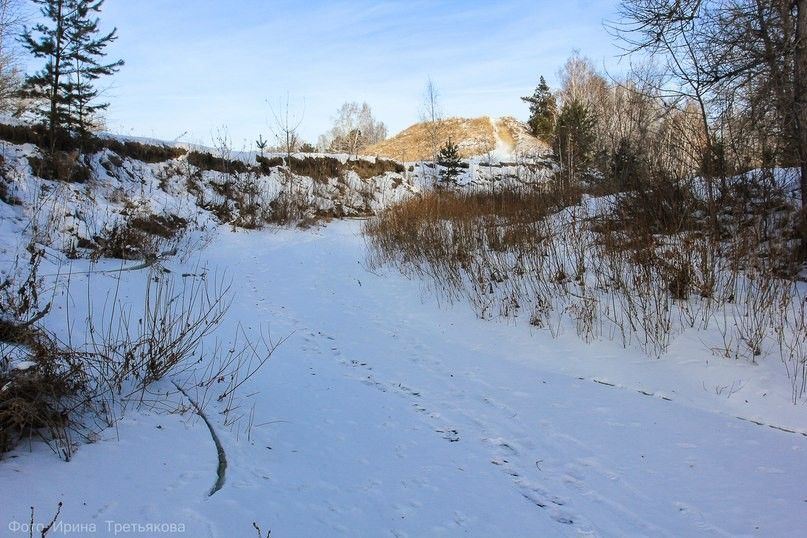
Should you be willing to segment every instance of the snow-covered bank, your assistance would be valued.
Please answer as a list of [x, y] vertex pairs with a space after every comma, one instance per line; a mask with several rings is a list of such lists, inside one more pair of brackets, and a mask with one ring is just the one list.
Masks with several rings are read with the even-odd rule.
[[[368, 157], [350, 158], [346, 155], [296, 154], [290, 156], [231, 151], [225, 147], [216, 149], [197, 147], [187, 148], [148, 141], [109, 137], [96, 140], [97, 149], [78, 158], [78, 152], [58, 153], [56, 171], [48, 169], [42, 150], [33, 144], [0, 141], [0, 219], [18, 219], [23, 229], [33, 220], [49, 236], [39, 239], [75, 256], [85, 256], [104, 248], [104, 242], [114, 234], [131, 227], [153, 235], [150, 223], [155, 217], [167, 218], [180, 224], [179, 228], [195, 231], [209, 229], [220, 223], [255, 229], [269, 222], [291, 224], [325, 218], [365, 216], [412, 195], [415, 181], [400, 164]], [[34, 135], [18, 125], [13, 133], [20, 138]], [[13, 244], [5, 242], [1, 247], [8, 249]]]
[[[192, 415], [130, 414], [96, 444], [82, 446], [68, 465], [40, 444], [20, 447], [0, 467], [0, 479], [6, 486], [0, 509], [2, 535], [11, 522], [27, 523], [33, 505], [39, 521], [49, 519], [61, 499], [64, 523], [97, 524], [98, 535], [106, 535], [107, 523], [184, 524], [189, 536], [253, 536], [252, 521], [278, 536], [346, 535], [363, 536], [558, 536], [573, 535], [692, 536], [703, 535], [800, 536], [807, 513], [804, 460], [807, 437], [737, 420], [736, 415], [807, 433], [805, 406], [792, 406], [779, 364], [721, 360], [682, 339], [664, 359], [653, 360], [608, 341], [585, 345], [571, 329], [555, 339], [540, 331], [531, 331], [526, 321], [496, 322], [478, 320], [466, 305], [441, 305], [418, 284], [393, 273], [368, 272], [359, 222], [346, 220], [308, 231], [272, 230], [236, 233], [223, 229], [193, 263], [228, 272], [234, 281], [235, 301], [221, 332], [231, 331], [240, 320], [250, 331], [269, 323], [273, 336], [291, 335], [244, 393], [254, 392], [255, 420], [250, 433], [217, 425], [230, 461], [225, 487], [211, 498], [206, 496], [215, 477], [216, 453], [204, 424]], [[145, 274], [123, 272], [124, 286], [135, 296]], [[93, 293], [101, 296], [114, 279], [92, 277]], [[165, 267], [179, 274], [190, 267], [171, 259]], [[81, 298], [80, 283], [74, 283], [73, 296]]]

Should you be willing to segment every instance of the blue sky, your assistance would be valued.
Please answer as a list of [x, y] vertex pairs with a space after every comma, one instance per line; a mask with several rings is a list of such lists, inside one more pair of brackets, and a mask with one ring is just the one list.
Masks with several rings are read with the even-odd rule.
[[110, 49], [110, 54], [125, 59], [126, 65], [109, 81], [105, 97], [111, 104], [107, 116], [110, 130], [126, 134], [209, 144], [216, 133], [225, 129], [237, 149], [251, 145], [259, 133], [270, 138], [270, 105], [289, 95], [292, 111], [304, 115], [300, 130], [305, 140], [313, 141], [328, 128], [336, 109], [345, 101], [367, 101], [393, 134], [417, 121], [425, 83], [430, 75], [439, 89], [444, 114], [453, 116], [510, 115], [525, 119], [528, 111], [518, 97], [531, 93], [541, 73], [553, 84], [559, 67], [575, 48], [599, 65], [617, 69], [617, 50], [601, 22], [614, 16], [617, 0], [409, 1], [373, 2], [369, 1], [153, 0], [107, 0], [101, 18], [104, 28], [118, 27], [119, 39]]

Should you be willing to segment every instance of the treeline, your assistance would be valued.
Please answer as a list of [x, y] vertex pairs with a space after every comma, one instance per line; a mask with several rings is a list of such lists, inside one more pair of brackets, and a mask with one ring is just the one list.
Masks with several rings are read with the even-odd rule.
[[[800, 191], [804, 200], [807, 189], [807, 36], [807, 0], [622, 0], [617, 23], [608, 25], [625, 50], [632, 69], [619, 79], [598, 71], [588, 59], [574, 54], [560, 71], [560, 88], [552, 92], [542, 77], [533, 95], [523, 98], [530, 105], [530, 126], [534, 134], [552, 143], [562, 169], [561, 176], [568, 181], [600, 182], [616, 189], [635, 187], [643, 182], [699, 176], [704, 178], [710, 201], [719, 206], [717, 189], [725, 178], [755, 168], [795, 167], [801, 170]], [[802, 210], [802, 245], [807, 247], [807, 217]]]
[[642, 170], [666, 170], [679, 176], [700, 171], [704, 144], [699, 113], [692, 103], [670, 103], [651, 87], [637, 79], [613, 80], [597, 70], [589, 59], [576, 54], [567, 60], [560, 72], [561, 87], [553, 93], [542, 76], [533, 95], [523, 98], [530, 106], [529, 126], [534, 135], [551, 143], [561, 167], [561, 176], [568, 181], [585, 181], [605, 184], [616, 191], [636, 185]]

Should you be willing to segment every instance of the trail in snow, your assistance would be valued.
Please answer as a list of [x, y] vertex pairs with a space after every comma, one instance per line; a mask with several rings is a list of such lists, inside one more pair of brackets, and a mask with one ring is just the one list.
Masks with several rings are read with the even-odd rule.
[[[82, 448], [70, 465], [55, 461], [42, 450], [16, 452], [17, 457], [0, 465], [0, 481], [21, 494], [0, 506], [0, 519], [24, 518], [32, 503], [44, 509], [63, 499], [65, 520], [183, 521], [195, 536], [251, 536], [253, 520], [276, 536], [348, 535], [355, 536], [798, 536], [807, 517], [806, 438], [737, 420], [729, 403], [725, 413], [702, 408], [703, 397], [680, 382], [672, 402], [592, 382], [602, 371], [592, 371], [583, 380], [564, 372], [564, 363], [599, 357], [605, 369], [621, 361], [642, 372], [661, 395], [670, 391], [652, 372], [666, 372], [664, 362], [642, 359], [607, 342], [588, 346], [568, 337], [555, 340], [517, 325], [479, 321], [464, 304], [441, 308], [420, 286], [393, 273], [378, 276], [364, 269], [364, 245], [357, 222], [337, 222], [321, 230], [223, 234], [205, 254], [210, 267], [229, 268], [238, 296], [227, 322], [231, 329], [239, 321], [251, 329], [269, 323], [274, 336], [291, 335], [258, 378], [250, 381], [257, 420], [250, 436], [219, 431], [229, 459], [228, 482], [214, 497], [205, 497], [213, 459], [204, 425], [184, 422], [172, 415], [126, 419], [119, 438]], [[106, 479], [86, 478], [88, 470], [107, 469]]]
[[489, 117], [493, 133], [495, 145], [493, 152], [493, 156], [500, 160], [506, 160], [512, 158], [515, 148], [503, 140], [500, 133], [497, 119]]

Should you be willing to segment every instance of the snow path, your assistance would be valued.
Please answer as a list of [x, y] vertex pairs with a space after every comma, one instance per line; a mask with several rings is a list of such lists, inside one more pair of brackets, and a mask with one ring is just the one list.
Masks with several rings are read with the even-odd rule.
[[503, 140], [500, 134], [499, 127], [499, 120], [489, 117], [494, 137], [495, 146], [492, 153], [497, 159], [504, 160], [512, 158], [515, 148]]
[[[0, 481], [7, 486], [0, 505], [0, 521], [27, 521], [29, 505], [49, 516], [61, 498], [64, 521], [184, 522], [191, 536], [254, 536], [252, 520], [277, 536], [800, 536], [807, 517], [807, 438], [735, 419], [731, 402], [704, 409], [705, 396], [695, 392], [670, 401], [595, 383], [621, 353], [630, 366], [634, 355], [608, 343], [586, 346], [572, 338], [555, 340], [515, 325], [477, 320], [466, 305], [440, 306], [419, 285], [392, 272], [380, 276], [367, 271], [359, 223], [347, 220], [318, 230], [224, 234], [204, 253], [213, 266], [227, 267], [238, 296], [227, 323], [270, 324], [273, 336], [292, 335], [246, 392], [261, 391], [255, 398], [256, 425], [250, 439], [219, 430], [229, 461], [227, 484], [211, 498], [206, 496], [217, 465], [205, 426], [191, 417], [137, 415], [126, 419], [108, 441], [81, 448], [73, 462], [64, 465], [39, 446], [0, 464]], [[606, 366], [582, 379], [564, 372], [565, 366], [586, 356], [597, 358]], [[634, 368], [664, 370], [664, 362], [644, 360]]]

